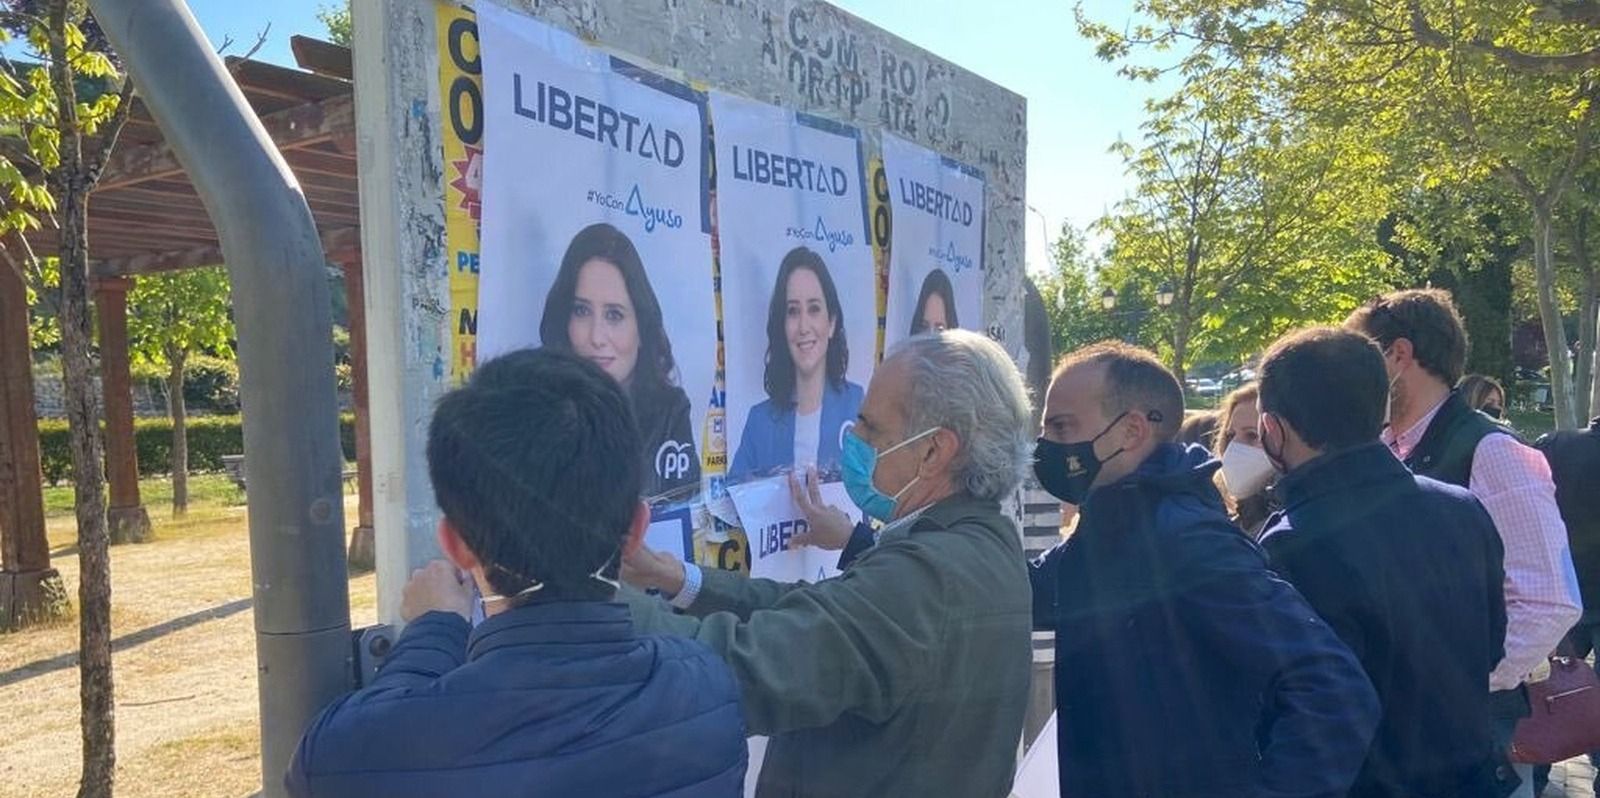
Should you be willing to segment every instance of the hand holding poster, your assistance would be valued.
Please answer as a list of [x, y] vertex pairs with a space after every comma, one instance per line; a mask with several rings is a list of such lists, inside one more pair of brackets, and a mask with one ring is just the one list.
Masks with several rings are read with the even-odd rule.
[[597, 364], [627, 389], [641, 436], [645, 494], [696, 490], [701, 476], [695, 433], [701, 430], [715, 370], [715, 333], [703, 98], [688, 88], [643, 71], [589, 47], [571, 35], [488, 2], [478, 7], [483, 68], [485, 162], [478, 346], [483, 360], [520, 347], [545, 346], [571, 351]]
[[717, 204], [722, 271], [728, 446], [733, 455], [728, 474], [729, 483], [813, 463], [825, 472], [837, 464], [842, 433], [853, 422], [874, 364], [875, 313], [873, 258], [866, 231], [866, 206], [858, 133], [853, 128], [749, 100], [713, 93], [710, 99], [718, 167]]
[[[750, 576], [786, 582], [816, 582], [838, 575], [837, 563], [840, 552], [792, 544], [793, 537], [807, 531], [808, 525], [805, 515], [793, 499], [787, 475], [730, 486], [729, 492], [735, 504], [750, 546]], [[861, 522], [860, 512], [849, 499], [841, 482], [821, 484], [821, 496], [825, 503], [844, 510], [854, 524]]]
[[978, 171], [886, 133], [882, 138], [884, 165], [889, 185], [893, 217], [888, 300], [886, 310], [886, 346], [927, 330], [957, 328], [984, 330], [982, 314], [984, 227], [984, 181]]

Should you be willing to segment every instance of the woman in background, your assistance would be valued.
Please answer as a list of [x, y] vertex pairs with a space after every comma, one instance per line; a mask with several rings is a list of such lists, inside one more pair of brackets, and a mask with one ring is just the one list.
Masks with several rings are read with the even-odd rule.
[[1484, 413], [1494, 419], [1503, 421], [1505, 417], [1506, 396], [1503, 386], [1494, 378], [1479, 374], [1470, 374], [1463, 377], [1456, 387], [1469, 407]]
[[539, 332], [544, 345], [574, 353], [600, 366], [628, 392], [641, 437], [645, 496], [655, 496], [700, 483], [700, 464], [690, 421], [690, 401], [684, 390], [676, 384], [676, 367], [659, 304], [637, 250], [628, 237], [610, 224], [598, 223], [584, 228], [571, 240], [545, 304]]
[[783, 257], [769, 304], [764, 384], [768, 398], [751, 408], [729, 471], [730, 481], [792, 467], [815, 466], [825, 473], [837, 466], [842, 429], [855, 419], [865, 391], [846, 379], [849, 354], [838, 292], [826, 265], [816, 251], [798, 246]]
[[1274, 509], [1267, 491], [1269, 484], [1277, 479], [1277, 472], [1261, 447], [1259, 431], [1258, 386], [1253, 383], [1237, 388], [1224, 399], [1219, 420], [1216, 453], [1222, 460], [1222, 468], [1218, 474], [1225, 499], [1236, 524], [1253, 540], [1259, 538], [1266, 520]]
[[933, 331], [941, 331], [959, 327], [955, 305], [953, 284], [947, 275], [940, 269], [935, 269], [924, 279], [915, 308], [910, 329], [911, 336]]

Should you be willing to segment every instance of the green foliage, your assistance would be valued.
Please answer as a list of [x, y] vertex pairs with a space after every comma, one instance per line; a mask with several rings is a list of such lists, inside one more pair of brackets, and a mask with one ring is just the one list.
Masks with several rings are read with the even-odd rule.
[[1053, 270], [1035, 280], [1048, 315], [1054, 350], [1059, 356], [1086, 345], [1109, 339], [1131, 339], [1137, 335], [1137, 323], [1132, 314], [1121, 312], [1107, 312], [1102, 308], [1100, 296], [1101, 288], [1096, 278], [1097, 262], [1088, 252], [1084, 235], [1068, 223], [1063, 223], [1059, 236], [1052, 244]]
[[[222, 470], [222, 455], [244, 453], [241, 416], [194, 417], [188, 421], [189, 461], [191, 472], [214, 472]], [[170, 471], [172, 436], [172, 421], [162, 418], [144, 418], [135, 421], [135, 444], [141, 477], [165, 475]], [[48, 484], [59, 484], [71, 478], [72, 471], [68, 427], [64, 420], [46, 419], [38, 423], [43, 477]], [[345, 414], [340, 417], [341, 446], [346, 461], [355, 460], [354, 415]]]
[[344, 0], [342, 4], [331, 6], [320, 6], [315, 17], [327, 28], [329, 41], [347, 48], [353, 46], [353, 29], [351, 12], [348, 0]]
[[170, 368], [176, 362], [181, 363], [194, 353], [203, 352], [231, 359], [234, 332], [227, 273], [220, 265], [139, 277], [129, 293], [128, 331], [131, 360]]
[[232, 360], [197, 354], [187, 363], [184, 375], [184, 398], [189, 409], [218, 414], [235, 414], [240, 411], [239, 376], [237, 364]]
[[[1233, 119], [1243, 92], [1258, 97], [1242, 125], [1262, 131], [1249, 137], [1272, 155], [1256, 172], [1269, 181], [1283, 177], [1277, 155], [1286, 149], [1338, 147], [1330, 175], [1368, 190], [1331, 194], [1334, 218], [1358, 218], [1363, 210], [1408, 208], [1418, 198], [1442, 193], [1447, 201], [1434, 204], [1440, 215], [1412, 214], [1400, 237], [1408, 249], [1437, 255], [1448, 248], [1405, 239], [1411, 235], [1453, 242], [1455, 256], [1469, 261], [1475, 249], [1460, 247], [1472, 220], [1448, 194], [1493, 180], [1515, 206], [1510, 217], [1529, 221], [1513, 237], [1524, 238], [1549, 227], [1551, 213], [1561, 214], [1576, 177], [1589, 167], [1600, 99], [1600, 15], [1585, 12], [1593, 3], [1552, 3], [1541, 0], [1383, 0], [1331, 0], [1315, 3], [1281, 3], [1274, 0], [1138, 0], [1132, 24], [1104, 24], [1080, 15], [1079, 26], [1104, 59], [1122, 62], [1121, 72], [1137, 80], [1175, 73], [1184, 76], [1186, 92], [1204, 75], [1220, 70], [1242, 76], [1199, 100], [1199, 107], [1221, 119]], [[1558, 266], [1551, 261], [1550, 236], [1533, 235], [1538, 306], [1547, 337], [1560, 337], [1562, 306], [1554, 295]], [[1551, 355], [1565, 374], [1565, 346]], [[1273, 291], [1297, 302], [1308, 297]], [[1157, 138], [1166, 143], [1173, 137], [1156, 129]], [[1288, 135], [1274, 138], [1274, 124]]]

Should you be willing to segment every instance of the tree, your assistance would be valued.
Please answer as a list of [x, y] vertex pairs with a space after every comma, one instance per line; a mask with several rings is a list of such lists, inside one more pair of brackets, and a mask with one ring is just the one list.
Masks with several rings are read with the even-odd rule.
[[1134, 192], [1097, 225], [1111, 238], [1105, 278], [1172, 289], [1171, 307], [1155, 315], [1173, 371], [1182, 379], [1196, 355], [1236, 361], [1294, 324], [1327, 321], [1356, 304], [1356, 294], [1381, 283], [1385, 260], [1371, 239], [1374, 208], [1382, 208], [1383, 187], [1346, 162], [1361, 149], [1346, 135], [1304, 135], [1291, 116], [1270, 113], [1255, 90], [1263, 76], [1247, 61], [1220, 65], [1205, 60], [1185, 67], [1185, 85], [1170, 97], [1149, 103], [1143, 146], [1117, 145], [1137, 183]]
[[1098, 260], [1090, 255], [1084, 235], [1069, 223], [1063, 222], [1058, 237], [1051, 243], [1052, 269], [1036, 281], [1049, 320], [1054, 352], [1063, 354], [1093, 343], [1109, 339], [1136, 340], [1138, 335], [1137, 325], [1131, 322], [1136, 314], [1108, 312], [1102, 307], [1100, 295], [1103, 290], [1097, 280]]
[[320, 6], [316, 15], [318, 20], [327, 28], [329, 40], [333, 43], [347, 48], [353, 46], [353, 26], [349, 0], [345, 0], [342, 4], [331, 6]]
[[[1158, 54], [1184, 48], [1180, 64], [1231, 58], [1249, 59], [1260, 65], [1273, 107], [1290, 109], [1317, 135], [1352, 131], [1370, 143], [1375, 162], [1397, 186], [1429, 187], [1493, 176], [1520, 200], [1529, 218], [1542, 328], [1550, 353], [1557, 426], [1574, 426], [1575, 410], [1561, 307], [1556, 303], [1555, 216], [1591, 153], [1600, 83], [1600, 31], [1589, 0], [1378, 0], [1332, 0], [1316, 3], [1278, 3], [1271, 0], [1145, 0], [1137, 5], [1143, 21], [1124, 32], [1087, 20], [1081, 27], [1098, 42], [1101, 57], [1124, 60], [1136, 48]], [[1138, 78], [1161, 73], [1160, 68], [1128, 66], [1123, 71]]]
[[191, 354], [202, 352], [224, 356], [232, 355], [233, 324], [230, 316], [229, 283], [225, 269], [215, 266], [140, 277], [129, 295], [129, 338], [131, 354], [136, 361], [165, 368], [169, 409], [173, 423], [173, 443], [171, 451], [171, 470], [173, 482], [173, 506], [175, 514], [186, 513], [188, 465], [184, 381], [186, 363]]
[[[23, 64], [0, 55], [0, 127], [11, 134], [0, 140], [0, 253], [37, 293], [53, 295], [51, 303], [59, 313], [65, 396], [70, 435], [80, 567], [80, 720], [83, 752], [79, 796], [110, 797], [114, 774], [114, 700], [110, 635], [110, 578], [99, 404], [95, 397], [88, 264], [87, 203], [131, 108], [132, 82], [121, 78], [107, 50], [95, 48], [80, 26], [85, 20], [82, 5], [68, 0], [10, 0], [0, 12], [0, 28], [25, 31], [34, 64]], [[40, 229], [46, 219], [57, 234], [59, 281], [55, 288], [46, 277], [47, 259], [36, 254], [22, 234]], [[93, 97], [80, 93], [80, 79], [97, 80], [118, 88]]]

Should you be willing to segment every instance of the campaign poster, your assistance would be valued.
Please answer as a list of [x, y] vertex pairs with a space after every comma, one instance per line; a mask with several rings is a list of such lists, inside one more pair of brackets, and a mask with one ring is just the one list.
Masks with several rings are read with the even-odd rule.
[[957, 328], [984, 331], [982, 315], [984, 228], [984, 181], [979, 171], [886, 133], [881, 139], [892, 217], [885, 344], [889, 347], [910, 336], [928, 331]]
[[483, 64], [484, 124], [483, 216], [477, 328], [480, 359], [520, 348], [544, 346], [571, 351], [597, 364], [627, 390], [641, 437], [645, 496], [667, 502], [690, 498], [700, 486], [702, 433], [714, 383], [716, 350], [704, 95], [587, 46], [573, 35], [485, 2], [478, 13]]
[[449, 368], [452, 379], [459, 383], [469, 375], [476, 361], [476, 336], [479, 264], [479, 231], [481, 207], [483, 111], [478, 32], [473, 12], [448, 3], [439, 3], [436, 10], [441, 96], [443, 100], [442, 148], [444, 157], [443, 185], [446, 247], [452, 342]]
[[859, 132], [853, 127], [713, 91], [710, 103], [715, 139], [725, 365], [727, 446], [732, 455], [726, 480], [731, 484], [812, 464], [826, 474], [836, 471], [843, 434], [855, 419], [874, 365], [876, 319], [873, 257], [866, 224], [867, 206]]
[[[839, 574], [837, 563], [840, 552], [793, 544], [794, 537], [807, 531], [809, 526], [804, 514], [793, 500], [788, 475], [735, 484], [729, 490], [748, 540], [750, 561], [750, 576], [791, 583], [802, 581], [815, 583]], [[849, 499], [841, 482], [827, 482], [819, 486], [823, 502], [846, 511], [853, 523], [860, 523], [860, 512]]]

